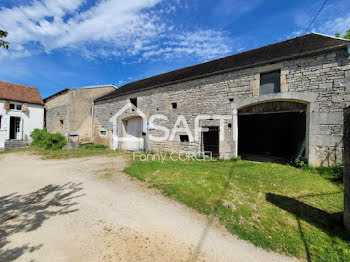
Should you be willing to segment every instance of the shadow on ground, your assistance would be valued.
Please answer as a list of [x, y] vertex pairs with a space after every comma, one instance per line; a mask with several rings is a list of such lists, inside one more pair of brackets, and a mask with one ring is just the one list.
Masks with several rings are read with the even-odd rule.
[[83, 195], [81, 194], [76, 194], [82, 190], [81, 183], [70, 183], [72, 182], [61, 185], [49, 185], [31, 193], [23, 195], [16, 193], [14, 193], [0, 197], [0, 261], [10, 261], [14, 260], [28, 252], [33, 252], [41, 248], [43, 244], [34, 246], [29, 243], [18, 247], [13, 247], [9, 238], [13, 235], [17, 233], [34, 231], [40, 227], [45, 221], [54, 216], [68, 214], [78, 210], [75, 206], [78, 204], [75, 200]]
[[[333, 213], [329, 213], [321, 209], [314, 207], [303, 202], [297, 199], [285, 196], [272, 193], [266, 193], [266, 199], [267, 201], [284, 210], [291, 214], [295, 215], [298, 225], [299, 232], [304, 244], [307, 261], [311, 262], [311, 256], [309, 250], [309, 245], [306, 240], [305, 234], [302, 228], [300, 221], [301, 220], [305, 221], [310, 224], [318, 228], [324, 232], [331, 236], [336, 236], [344, 240], [349, 241], [349, 237], [344, 233], [345, 231], [342, 218], [343, 214], [342, 212]], [[310, 194], [298, 197], [300, 199], [311, 196], [322, 196], [330, 194], [338, 194], [341, 192], [333, 192], [335, 193]]]

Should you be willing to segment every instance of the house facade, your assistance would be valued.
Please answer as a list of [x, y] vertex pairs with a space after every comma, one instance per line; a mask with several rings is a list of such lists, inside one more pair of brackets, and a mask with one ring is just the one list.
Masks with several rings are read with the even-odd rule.
[[[110, 93], [94, 101], [93, 138], [96, 143], [103, 143], [115, 149], [140, 150], [159, 152], [211, 152], [215, 155], [228, 159], [240, 155], [247, 159], [282, 159], [289, 162], [297, 157], [306, 157], [312, 166], [329, 165], [341, 162], [343, 157], [343, 109], [350, 104], [350, 41], [313, 33], [267, 46], [145, 79], [125, 85]], [[166, 139], [156, 139], [161, 136]]]
[[45, 105], [45, 125], [48, 131], [54, 133], [60, 133], [68, 138], [69, 134], [77, 136], [80, 142], [91, 142], [92, 132], [92, 116], [93, 100], [100, 96], [115, 90], [114, 85], [99, 85], [97, 86], [91, 86], [68, 88], [60, 91], [44, 99]]
[[39, 93], [37, 88], [5, 82], [0, 82], [0, 149], [12, 149], [18, 147], [22, 147], [31, 142], [30, 133], [36, 128], [42, 129], [44, 124], [44, 104]]

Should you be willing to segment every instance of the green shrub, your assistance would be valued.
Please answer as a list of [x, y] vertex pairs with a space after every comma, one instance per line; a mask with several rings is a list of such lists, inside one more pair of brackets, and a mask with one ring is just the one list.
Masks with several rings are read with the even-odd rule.
[[46, 128], [42, 129], [34, 129], [30, 136], [32, 139], [32, 145], [34, 145], [40, 147], [44, 147], [44, 142], [46, 135], [47, 137], [47, 132]]
[[297, 157], [292, 164], [294, 167], [299, 168], [306, 170], [315, 170], [323, 177], [327, 179], [331, 180], [335, 182], [342, 182], [343, 180], [343, 171], [344, 167], [343, 164], [336, 165], [332, 166], [323, 166], [316, 168], [314, 168], [308, 165], [308, 161], [306, 158], [302, 157]]
[[55, 150], [64, 148], [66, 146], [67, 142], [64, 136], [58, 133], [48, 133], [46, 129], [46, 128], [42, 129], [34, 129], [34, 131], [30, 135], [33, 141], [32, 140], [32, 145], [37, 146], [42, 148]]
[[95, 145], [94, 143], [87, 143], [85, 144], [81, 144], [80, 143], [79, 148], [86, 149], [106, 149], [108, 148], [104, 145], [99, 144]]
[[339, 182], [343, 181], [343, 172], [344, 168], [343, 164], [339, 164], [341, 165], [330, 166], [326, 167], [324, 166], [317, 168], [317, 170], [321, 176], [330, 179], [334, 181]]
[[302, 168], [304, 169], [308, 167], [308, 160], [306, 158], [302, 157], [298, 157], [294, 160], [294, 164], [293, 162], [292, 165], [298, 168]]

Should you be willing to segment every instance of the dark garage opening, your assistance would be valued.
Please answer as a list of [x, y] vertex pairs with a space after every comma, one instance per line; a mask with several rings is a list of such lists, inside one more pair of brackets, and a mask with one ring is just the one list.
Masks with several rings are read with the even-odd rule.
[[[273, 102], [280, 105], [276, 107], [269, 102], [269, 105], [261, 106], [245, 110], [238, 115], [238, 146], [239, 154], [243, 159], [264, 162], [264, 161], [282, 163], [288, 163], [292, 161], [298, 156], [303, 156], [305, 148], [306, 118], [305, 104], [299, 104], [295, 107], [294, 102]], [[281, 106], [281, 103], [290, 103], [286, 104]], [[269, 112], [258, 112], [266, 110]], [[277, 111], [272, 111], [273, 108]]]

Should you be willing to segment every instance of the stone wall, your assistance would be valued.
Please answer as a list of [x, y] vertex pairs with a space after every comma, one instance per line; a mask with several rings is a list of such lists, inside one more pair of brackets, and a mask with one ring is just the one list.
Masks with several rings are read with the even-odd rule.
[[88, 88], [76, 89], [68, 90], [65, 92], [49, 99], [45, 102], [46, 114], [46, 126], [49, 132], [57, 132], [66, 136], [70, 133], [79, 133], [79, 138], [80, 142], [91, 142], [92, 105], [95, 98], [114, 90], [114, 86], [106, 86], [108, 87]]
[[92, 114], [92, 105], [95, 98], [100, 96], [115, 89], [111, 85], [110, 87], [96, 88], [91, 88], [72, 90], [70, 91], [69, 102], [70, 126], [70, 132], [74, 132], [79, 133], [80, 142], [91, 142], [91, 136]]
[[344, 224], [349, 233], [350, 231], [350, 107], [349, 107], [344, 110]]
[[[108, 141], [112, 141], [112, 123], [108, 120], [121, 109], [127, 103], [129, 98], [138, 97], [138, 108], [148, 117], [154, 114], [162, 114], [168, 116], [168, 121], [159, 121], [170, 130], [174, 125], [178, 115], [184, 115], [191, 129], [194, 129], [194, 119], [198, 114], [219, 115], [231, 115], [233, 119], [226, 122], [225, 131], [225, 141], [220, 144], [222, 157], [234, 156], [238, 152], [234, 152], [236, 127], [234, 112], [240, 108], [236, 106], [250, 99], [260, 103], [265, 99], [276, 99], [286, 97], [290, 100], [300, 100], [308, 103], [308, 126], [307, 130], [308, 144], [308, 153], [311, 159], [311, 164], [315, 166], [331, 164], [342, 161], [342, 150], [343, 108], [350, 103], [350, 82], [348, 54], [346, 50], [340, 50], [313, 56], [296, 59], [264, 66], [254, 67], [194, 80], [179, 83], [135, 93], [102, 101], [95, 103], [95, 117], [98, 124], [95, 128], [107, 130], [110, 137]], [[259, 96], [260, 73], [272, 71], [273, 70], [281, 70], [281, 93], [275, 96]], [[195, 143], [184, 144], [178, 141], [156, 142], [147, 141], [148, 149], [156, 151], [200, 150], [200, 143]], [[121, 135], [122, 123], [120, 120], [117, 124], [118, 136]], [[172, 109], [171, 102], [177, 102], [177, 109]], [[148, 130], [147, 137], [154, 132]], [[230, 129], [227, 124], [233, 125]], [[297, 99], [295, 94], [300, 94]]]
[[67, 104], [63, 104], [65, 105], [60, 105], [47, 110], [46, 111], [46, 127], [49, 133], [59, 133], [65, 135], [67, 135], [70, 129], [69, 128], [69, 108]]
[[68, 105], [69, 95], [69, 91], [62, 92], [63, 93], [53, 97], [45, 101], [45, 122], [48, 132], [53, 133], [59, 133], [66, 136], [69, 131], [69, 109]]

